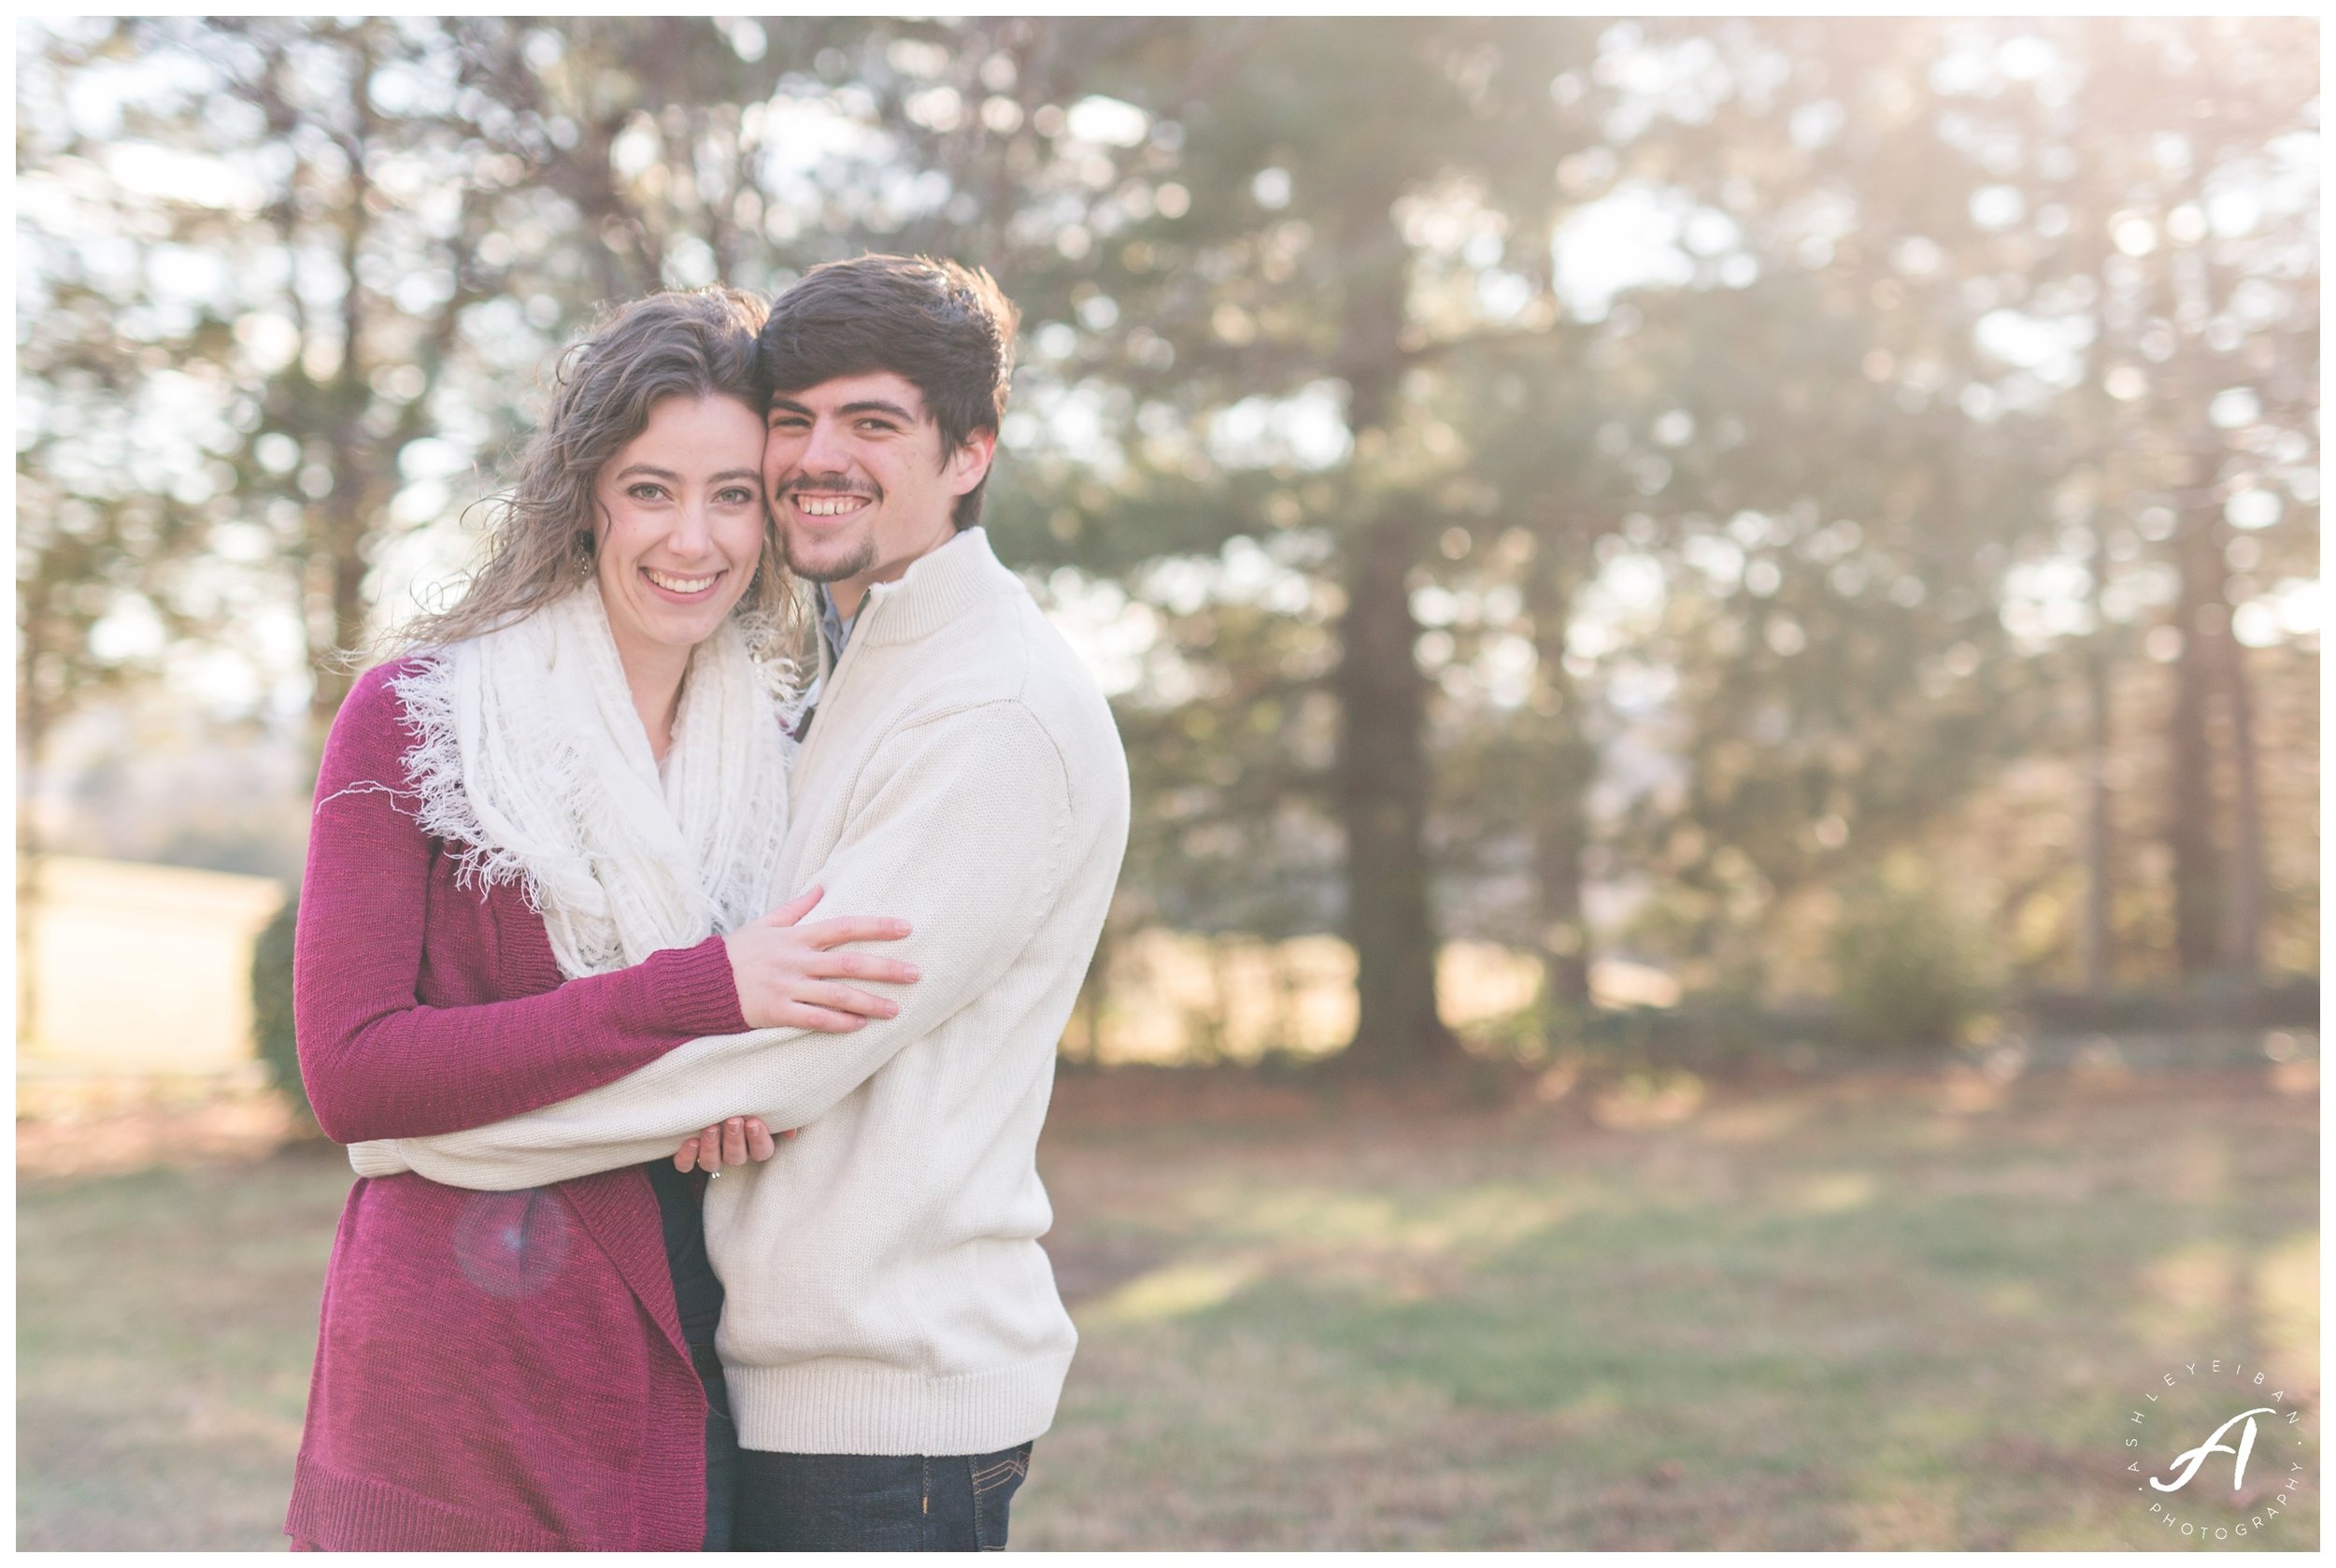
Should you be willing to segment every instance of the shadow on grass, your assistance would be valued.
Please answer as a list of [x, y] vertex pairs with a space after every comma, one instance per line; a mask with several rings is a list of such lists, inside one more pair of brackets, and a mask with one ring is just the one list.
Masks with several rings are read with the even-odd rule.
[[[2152, 1378], [2202, 1355], [2278, 1366], [2304, 1422], [2275, 1436], [2316, 1462], [2318, 1335], [2315, 1106], [2251, 1075], [2178, 1074], [2099, 1084], [2056, 1074], [1975, 1089], [1916, 1077], [1721, 1088], [1674, 1126], [1602, 1128], [1570, 1104], [1474, 1110], [1352, 1095], [1332, 1104], [1273, 1085], [1065, 1085], [1041, 1161], [1059, 1211], [1047, 1246], [1083, 1335], [1061, 1409], [1016, 1505], [1016, 1545], [1051, 1548], [1374, 1547], [2091, 1548], [2165, 1546], [2124, 1471], [2126, 1417]], [[329, 1147], [251, 1162], [20, 1183], [19, 1546], [62, 1549], [266, 1548], [278, 1545], [331, 1233], [350, 1176]], [[2317, 1543], [2315, 1496], [2243, 1544], [2294, 1550]]]
[[[1139, 1545], [1075, 1500], [1175, 1475], [1180, 1546], [2078, 1548], [2164, 1545], [2123, 1469], [2126, 1411], [2165, 1365], [2210, 1352], [2283, 1361], [2307, 1456], [2316, 1457], [2316, 1141], [2310, 1105], [2267, 1092], [2255, 1076], [2191, 1076], [2099, 1092], [2062, 1076], [2030, 1082], [1980, 1115], [1929, 1091], [1860, 1091], [1854, 1116], [1814, 1089], [1793, 1105], [1725, 1106], [1709, 1123], [1627, 1138], [1496, 1118], [1424, 1133], [1398, 1164], [1331, 1129], [1264, 1149], [1218, 1148], [1158, 1184], [1155, 1235], [1174, 1261], [1082, 1311], [1083, 1361], [1032, 1504], [1033, 1545]], [[2316, 1543], [2316, 1498], [2304, 1497], [2256, 1540], [2286, 1550]], [[1118, 1384], [1096, 1408], [1092, 1375]], [[1111, 1193], [1125, 1216], [1145, 1193]]]

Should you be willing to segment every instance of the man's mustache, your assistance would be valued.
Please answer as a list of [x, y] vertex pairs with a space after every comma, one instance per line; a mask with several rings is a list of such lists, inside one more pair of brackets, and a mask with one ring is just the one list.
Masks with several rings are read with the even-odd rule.
[[880, 499], [881, 492], [871, 484], [838, 474], [827, 476], [808, 476], [800, 478], [782, 486], [777, 492], [780, 498], [790, 498], [807, 492], [833, 494], [850, 494], [874, 499]]

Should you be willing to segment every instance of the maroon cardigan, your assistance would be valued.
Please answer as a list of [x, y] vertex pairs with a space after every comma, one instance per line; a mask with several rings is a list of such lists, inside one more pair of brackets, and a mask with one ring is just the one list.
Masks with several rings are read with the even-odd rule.
[[[637, 1167], [514, 1193], [469, 1192], [408, 1175], [356, 1181], [343, 1211], [323, 1294], [320, 1339], [286, 1532], [327, 1549], [697, 1549], [705, 1525], [704, 1393], [680, 1336], [656, 1196]], [[414, 739], [390, 680], [410, 663], [368, 671], [338, 712], [322, 760], [296, 934], [295, 1014], [303, 1076], [320, 1126], [340, 1143], [475, 1128], [611, 1082], [691, 1038], [746, 1028], [722, 940], [659, 952], [634, 968], [562, 983], [542, 919], [513, 887], [458, 889], [449, 847], [419, 830], [405, 757]]]

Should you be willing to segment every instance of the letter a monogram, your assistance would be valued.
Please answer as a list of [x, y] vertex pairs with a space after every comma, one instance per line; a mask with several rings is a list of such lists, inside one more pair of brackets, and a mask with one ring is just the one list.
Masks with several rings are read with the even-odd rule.
[[[2258, 1407], [2233, 1416], [2217, 1427], [2203, 1444], [2176, 1456], [2174, 1462], [2183, 1467], [2177, 1478], [2169, 1484], [2151, 1476], [2149, 1485], [2162, 1493], [2179, 1490], [2192, 1479], [2211, 1454], [2217, 1452], [2234, 1454], [2233, 1491], [2238, 1490], [2243, 1484], [2244, 1468], [2256, 1437], [2255, 1415], [2276, 1413], [2270, 1407]], [[2223, 1435], [2242, 1419], [2246, 1424], [2238, 1447], [2234, 1449], [2219, 1442]]]

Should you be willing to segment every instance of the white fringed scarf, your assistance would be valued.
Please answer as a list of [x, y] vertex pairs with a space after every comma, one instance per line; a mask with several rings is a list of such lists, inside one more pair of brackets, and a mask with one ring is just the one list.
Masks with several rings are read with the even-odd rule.
[[394, 686], [420, 740], [406, 757], [423, 831], [461, 847], [460, 886], [517, 883], [544, 919], [563, 978], [633, 966], [661, 948], [690, 946], [758, 917], [780, 901], [775, 884], [787, 819], [787, 748], [776, 701], [732, 620], [691, 654], [662, 777], [634, 705], [599, 592], [590, 582], [509, 626], [434, 650]]

